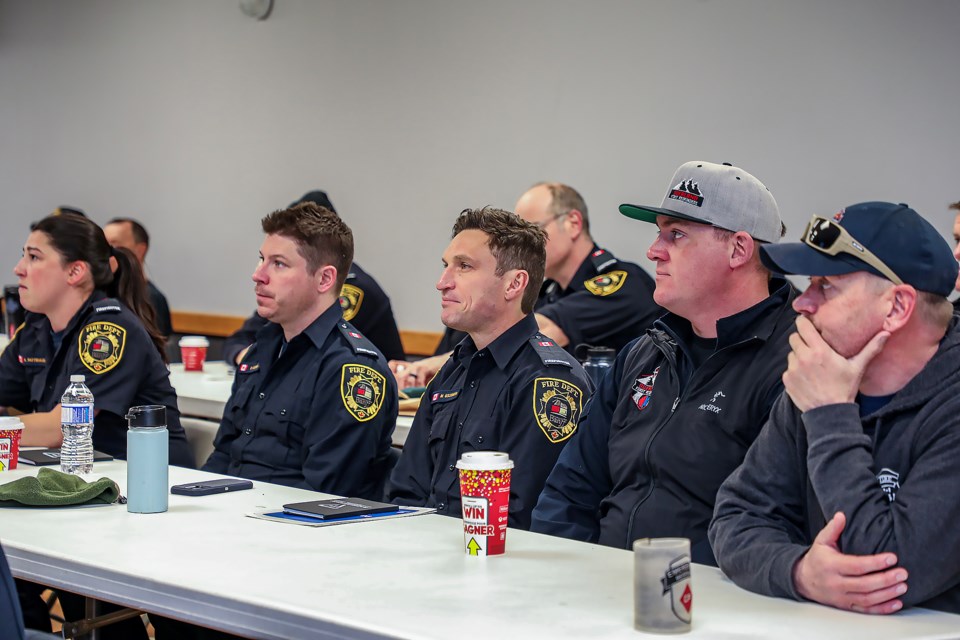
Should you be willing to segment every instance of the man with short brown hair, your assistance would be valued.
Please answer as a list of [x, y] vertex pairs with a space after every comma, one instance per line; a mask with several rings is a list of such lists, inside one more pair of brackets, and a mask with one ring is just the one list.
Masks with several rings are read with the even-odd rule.
[[[544, 285], [540, 288], [535, 307], [535, 317], [542, 332], [573, 354], [581, 344], [612, 349], [615, 353], [644, 332], [665, 311], [652, 300], [654, 284], [649, 274], [637, 264], [619, 259], [594, 241], [591, 234], [587, 206], [579, 192], [571, 186], [556, 182], [542, 182], [534, 185], [521, 196], [514, 209], [518, 216], [542, 229], [547, 235]], [[443, 365], [448, 354], [465, 335], [448, 327], [434, 357], [412, 363], [390, 362], [391, 367], [403, 386], [423, 385]]]
[[259, 316], [271, 321], [256, 333], [256, 340], [239, 364], [234, 385], [205, 470], [346, 496], [380, 498], [389, 468], [391, 439], [397, 413], [397, 389], [381, 352], [342, 317], [338, 297], [353, 257], [353, 232], [334, 212], [309, 202], [270, 214], [261, 221], [266, 236], [260, 251], [260, 263], [253, 275]]
[[[354, 261], [345, 272], [346, 278], [340, 291], [339, 301], [344, 319], [361, 331], [383, 354], [388, 360], [404, 358], [404, 354], [399, 333], [389, 297], [376, 280]], [[243, 326], [225, 339], [223, 349], [224, 360], [232, 365], [239, 363], [258, 332], [268, 321], [255, 312], [243, 322]], [[308, 202], [337, 213], [327, 193], [321, 190], [314, 190], [305, 194], [289, 207]]]
[[445, 325], [468, 334], [427, 387], [392, 478], [388, 497], [396, 503], [433, 507], [441, 514], [460, 517], [460, 490], [455, 464], [462, 454], [473, 451], [504, 451], [515, 461], [510, 490], [509, 526], [528, 529], [530, 515], [545, 478], [563, 447], [576, 430], [579, 418], [593, 387], [579, 363], [553, 341], [539, 331], [532, 311], [543, 277], [545, 254], [545, 232], [507, 211], [487, 208], [462, 211], [454, 226], [452, 240], [443, 255], [444, 269], [436, 286], [441, 295], [441, 320]]

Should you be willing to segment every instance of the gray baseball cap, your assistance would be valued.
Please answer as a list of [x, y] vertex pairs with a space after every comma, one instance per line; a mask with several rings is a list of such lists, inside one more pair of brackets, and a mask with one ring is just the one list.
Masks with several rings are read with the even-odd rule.
[[660, 207], [621, 204], [619, 210], [623, 215], [640, 220], [655, 223], [658, 215], [687, 220], [710, 225], [731, 231], [744, 231], [757, 240], [772, 243], [780, 241], [783, 226], [777, 204], [772, 194], [757, 178], [743, 170], [727, 163], [719, 164], [701, 161], [691, 161], [680, 166], [675, 173]]

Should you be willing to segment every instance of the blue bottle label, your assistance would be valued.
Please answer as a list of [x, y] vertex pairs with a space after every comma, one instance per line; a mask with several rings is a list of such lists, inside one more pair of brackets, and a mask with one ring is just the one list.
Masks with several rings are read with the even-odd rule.
[[61, 424], [87, 424], [93, 422], [92, 417], [92, 407], [88, 404], [80, 405], [62, 405]]

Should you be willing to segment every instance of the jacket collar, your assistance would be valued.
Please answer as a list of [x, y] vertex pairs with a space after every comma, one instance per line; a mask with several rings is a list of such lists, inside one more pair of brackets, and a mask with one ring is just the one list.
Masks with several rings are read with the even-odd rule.
[[[787, 281], [779, 277], [773, 277], [769, 285], [770, 295], [758, 303], [733, 315], [720, 319], [717, 323], [717, 351], [748, 339], [753, 338], [765, 341], [769, 339], [776, 329], [781, 316], [796, 296], [798, 291]], [[686, 353], [688, 341], [682, 338], [693, 334], [692, 324], [685, 318], [669, 312], [654, 323], [654, 327], [666, 332]]]

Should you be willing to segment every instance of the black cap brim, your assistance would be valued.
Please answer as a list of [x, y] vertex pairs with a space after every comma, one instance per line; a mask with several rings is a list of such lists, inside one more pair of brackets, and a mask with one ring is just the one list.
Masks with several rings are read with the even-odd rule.
[[765, 244], [760, 246], [760, 255], [762, 264], [773, 272], [787, 275], [820, 276], [842, 275], [855, 272], [864, 271], [883, 277], [876, 269], [852, 256], [845, 254], [839, 254], [835, 256], [829, 256], [814, 249], [802, 243], [787, 243], [783, 244]]
[[631, 204], [621, 204], [618, 209], [622, 215], [635, 219], [655, 224], [657, 220], [657, 216], [664, 216], [696, 222], [702, 224], [711, 224], [711, 223], [664, 208], [640, 206]]

